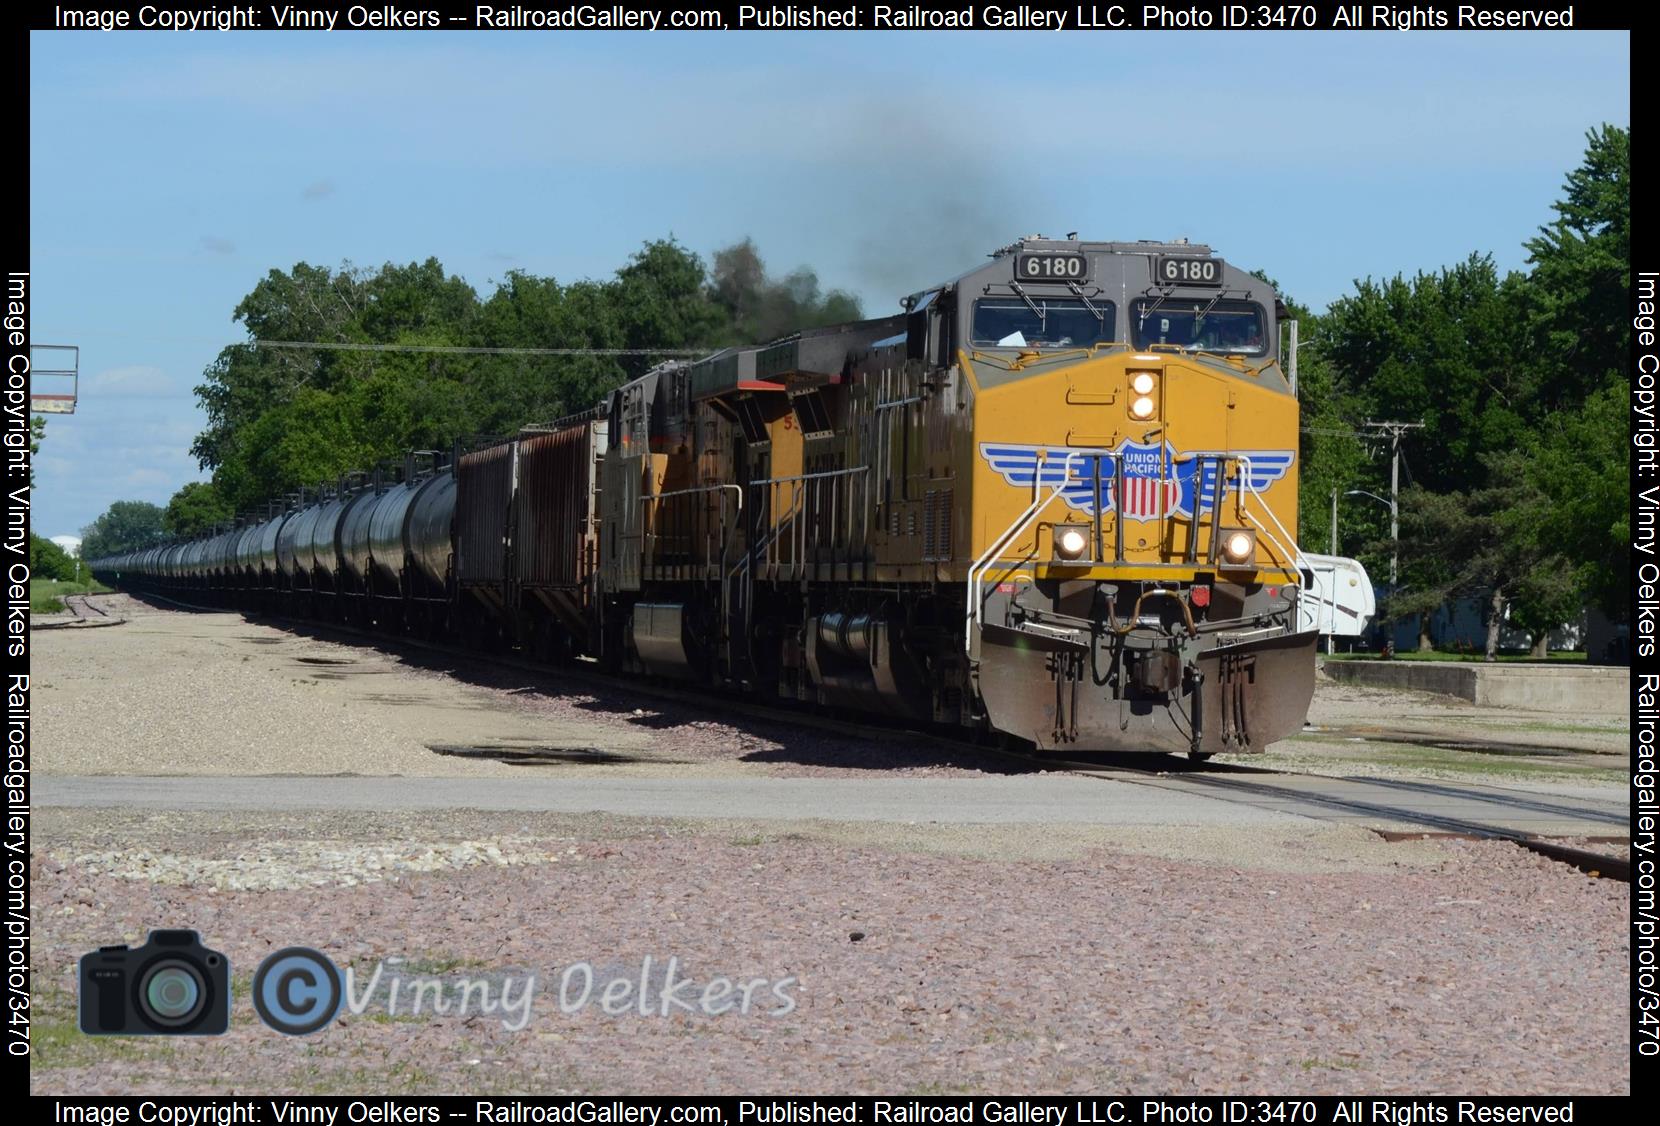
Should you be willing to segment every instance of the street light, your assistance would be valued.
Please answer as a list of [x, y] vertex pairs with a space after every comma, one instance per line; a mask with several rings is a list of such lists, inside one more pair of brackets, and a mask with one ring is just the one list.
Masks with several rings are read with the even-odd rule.
[[[1391, 526], [1390, 530], [1392, 547], [1390, 574], [1391, 591], [1397, 582], [1398, 537], [1398, 513], [1397, 504], [1393, 501], [1368, 491], [1356, 489], [1346, 491], [1343, 495], [1347, 496], [1360, 495], [1375, 500], [1390, 510]], [[1334, 513], [1333, 524], [1335, 530], [1336, 492], [1334, 489]]]
[[[1390, 500], [1366, 490], [1355, 489], [1344, 491], [1341, 496], [1364, 496], [1384, 505], [1391, 513], [1391, 538], [1392, 550], [1390, 568], [1390, 590], [1394, 589], [1397, 579], [1398, 535], [1398, 514], [1396, 504]], [[1332, 556], [1336, 556], [1338, 551], [1338, 539], [1337, 530], [1339, 489], [1333, 488], [1331, 493], [1330, 552]], [[1332, 637], [1328, 636], [1328, 653], [1333, 651]]]

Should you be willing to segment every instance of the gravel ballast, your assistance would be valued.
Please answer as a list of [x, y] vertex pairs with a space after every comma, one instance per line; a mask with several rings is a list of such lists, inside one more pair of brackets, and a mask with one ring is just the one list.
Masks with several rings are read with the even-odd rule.
[[[1625, 886], [1590, 878], [1502, 843], [1445, 841], [1392, 845], [1405, 862], [1324, 863], [1308, 871], [1165, 859], [1088, 846], [1037, 859], [994, 859], [829, 834], [729, 833], [597, 818], [372, 817], [372, 832], [341, 838], [340, 825], [299, 816], [250, 824], [181, 813], [153, 820], [56, 811], [42, 816], [48, 848], [35, 857], [36, 1054], [31, 1078], [36, 1092], [408, 1091], [413, 1092], [1011, 1092], [1621, 1093], [1627, 1091]], [[93, 1041], [72, 1031], [75, 961], [83, 952], [165, 925], [195, 927], [230, 958], [240, 988], [229, 1036], [205, 1041]], [[413, 1015], [373, 1006], [307, 1038], [287, 1038], [259, 1025], [244, 992], [248, 973], [269, 951], [310, 944], [367, 978], [383, 959], [403, 958], [404, 973], [446, 980], [534, 971], [541, 984], [521, 1030], [509, 1031], [498, 1016]], [[646, 956], [697, 982], [795, 979], [793, 1012], [648, 1015], [559, 1010], [560, 975], [580, 961], [605, 980], [638, 977]], [[265, 856], [263, 878], [241, 887], [211, 860], [240, 852]]]

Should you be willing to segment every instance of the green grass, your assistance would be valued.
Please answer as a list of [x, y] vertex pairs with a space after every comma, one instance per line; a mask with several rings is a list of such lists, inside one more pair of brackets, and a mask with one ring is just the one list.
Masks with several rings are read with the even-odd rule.
[[1360, 1067], [1360, 1061], [1331, 1058], [1323, 1058], [1315, 1057], [1300, 1061], [1300, 1067], [1306, 1071], [1318, 1069], [1327, 1070], [1354, 1070]]
[[30, 1032], [32, 1065], [40, 1069], [94, 1066], [116, 1060], [147, 1060], [164, 1061], [172, 1056], [176, 1045], [170, 1037], [136, 1037], [88, 1036], [79, 1029], [76, 998], [64, 991], [47, 989], [35, 994]]
[[30, 613], [52, 613], [61, 612], [66, 608], [62, 600], [64, 596], [72, 595], [110, 592], [110, 588], [94, 579], [89, 578], [81, 582], [54, 580], [30, 580]]
[[[1436, 650], [1428, 652], [1412, 651], [1396, 651], [1390, 659], [1412, 661], [1466, 662], [1484, 662], [1485, 658], [1482, 652], [1449, 652]], [[1581, 651], [1551, 651], [1546, 659], [1550, 663], [1585, 663], [1587, 654]], [[1496, 660], [1503, 662], [1526, 662], [1539, 663], [1539, 659], [1531, 656], [1526, 650], [1500, 649]], [[1324, 659], [1333, 661], [1356, 660], [1380, 660], [1380, 654], [1373, 652], [1354, 652], [1327, 655]]]

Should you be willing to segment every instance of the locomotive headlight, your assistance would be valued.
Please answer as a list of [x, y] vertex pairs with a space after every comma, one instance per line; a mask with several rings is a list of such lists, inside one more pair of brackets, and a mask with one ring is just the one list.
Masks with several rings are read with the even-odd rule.
[[1233, 564], [1242, 564], [1248, 562], [1254, 554], [1255, 546], [1255, 536], [1247, 531], [1234, 530], [1224, 533], [1222, 549], [1226, 561]]
[[1156, 386], [1156, 378], [1153, 372], [1140, 371], [1133, 374], [1131, 380], [1131, 388], [1135, 394], [1142, 396], [1150, 396]]
[[1147, 420], [1152, 418], [1156, 412], [1156, 404], [1152, 397], [1143, 395], [1133, 400], [1128, 410], [1133, 418], [1140, 420]]
[[1088, 530], [1077, 526], [1061, 525], [1054, 528], [1054, 552], [1057, 557], [1064, 560], [1077, 560], [1083, 556], [1088, 545]]

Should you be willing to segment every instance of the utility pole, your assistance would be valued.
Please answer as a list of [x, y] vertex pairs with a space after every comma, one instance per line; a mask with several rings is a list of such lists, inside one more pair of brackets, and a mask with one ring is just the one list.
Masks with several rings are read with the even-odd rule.
[[1298, 397], [1298, 369], [1297, 354], [1299, 347], [1299, 324], [1297, 320], [1290, 320], [1288, 324], [1289, 334], [1288, 362], [1287, 373], [1291, 393], [1294, 399]]
[[[1338, 533], [1337, 529], [1339, 488], [1334, 487], [1331, 491], [1331, 504], [1329, 534], [1330, 546], [1330, 556], [1336, 557], [1338, 550]], [[1333, 628], [1335, 628], [1335, 568], [1332, 573], [1332, 589], [1326, 592], [1327, 600], [1327, 612], [1331, 615]], [[1335, 636], [1331, 633], [1326, 634], [1326, 651], [1328, 655], [1335, 654]]]
[[1390, 570], [1390, 584], [1392, 593], [1398, 581], [1398, 505], [1400, 445], [1403, 434], [1409, 430], [1422, 429], [1425, 424], [1397, 421], [1375, 421], [1367, 420], [1362, 427], [1380, 436], [1388, 435], [1392, 453], [1390, 506], [1392, 552]]

